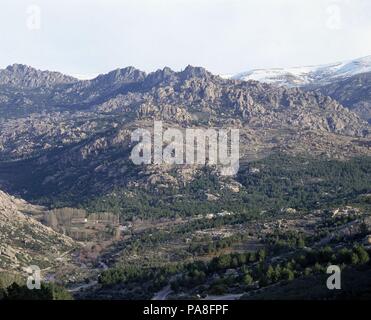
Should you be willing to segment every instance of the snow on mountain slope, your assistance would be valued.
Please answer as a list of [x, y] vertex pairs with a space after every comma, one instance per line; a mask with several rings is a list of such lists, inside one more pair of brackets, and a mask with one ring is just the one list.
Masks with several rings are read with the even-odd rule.
[[323, 65], [286, 68], [258, 69], [254, 69], [249, 71], [225, 77], [240, 80], [254, 80], [267, 83], [271, 83], [279, 85], [283, 85], [291, 87], [298, 86], [303, 86], [313, 84], [326, 84], [332, 81], [347, 78], [360, 73], [371, 72], [371, 56], [367, 56], [362, 58]]

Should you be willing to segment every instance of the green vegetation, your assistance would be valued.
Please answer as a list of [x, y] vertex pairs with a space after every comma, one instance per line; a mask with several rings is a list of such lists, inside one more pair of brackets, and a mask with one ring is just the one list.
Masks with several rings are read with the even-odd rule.
[[268, 245], [269, 250], [277, 254], [280, 253], [298, 248], [304, 248], [304, 247], [308, 241], [307, 236], [302, 233], [297, 232], [293, 231], [276, 231], [267, 236], [264, 242]]
[[247, 171], [240, 172], [240, 181], [246, 188], [246, 192], [249, 196], [248, 201], [252, 207], [261, 207], [263, 203], [266, 209], [272, 209], [285, 208], [289, 207], [301, 210], [306, 210], [333, 205], [343, 205], [350, 201], [355, 200], [361, 194], [370, 192], [371, 188], [371, 158], [367, 157], [353, 159], [348, 161], [344, 161], [287, 156], [278, 154], [267, 158], [251, 165], [260, 171], [252, 174]]
[[[223, 210], [255, 216], [264, 210], [269, 214], [277, 214], [283, 208], [293, 208], [301, 212], [326, 206], [339, 206], [354, 201], [358, 201], [360, 196], [371, 191], [371, 157], [365, 157], [344, 161], [298, 157], [278, 154], [250, 164], [249, 167], [241, 167], [237, 178], [243, 186], [237, 194], [221, 188], [220, 182], [215, 176], [210, 168], [206, 168], [197, 176], [195, 180], [179, 190], [171, 187], [162, 191], [160, 195], [154, 190], [119, 189], [106, 196], [101, 196], [83, 204], [91, 211], [111, 211], [121, 213], [125, 218], [136, 217], [148, 218], [161, 216], [166, 217], [186, 216], [209, 213], [216, 213]], [[206, 201], [205, 193], [218, 193], [219, 197], [217, 201]], [[259, 172], [250, 172], [249, 168], [259, 169]]]
[[263, 287], [279, 282], [292, 281], [297, 278], [306, 277], [315, 274], [321, 274], [326, 272], [326, 267], [331, 264], [340, 265], [342, 269], [350, 267], [355, 267], [367, 265], [369, 269], [370, 255], [360, 244], [353, 247], [334, 250], [329, 246], [318, 249], [301, 249], [277, 262], [272, 262], [272, 253], [262, 249], [256, 252], [238, 253], [225, 254], [214, 258], [207, 262], [203, 261], [197, 261], [190, 263], [178, 263], [177, 265], [147, 269], [139, 266], [128, 266], [124, 268], [116, 268], [105, 271], [101, 274], [100, 281], [105, 287], [120, 286], [127, 288], [141, 287], [147, 298], [166, 285], [170, 283], [172, 289], [175, 293], [186, 292], [192, 292], [202, 294], [215, 294], [219, 295], [235, 291], [249, 291], [256, 286]]
[[[360, 157], [345, 161], [318, 158], [294, 156], [283, 154], [273, 154], [267, 158], [247, 164], [242, 164], [236, 178], [242, 185], [239, 192], [232, 192], [227, 188], [223, 188], [222, 180], [215, 175], [213, 168], [205, 167], [196, 176], [194, 180], [178, 188], [170, 185], [166, 188], [158, 189], [156, 185], [141, 188], [125, 186], [128, 181], [136, 181], [142, 167], [125, 162], [125, 173], [118, 183], [112, 181], [111, 177], [101, 176], [82, 164], [74, 174], [62, 176], [63, 181], [50, 185], [44, 183], [47, 177], [55, 175], [56, 170], [51, 163], [51, 167], [38, 167], [32, 159], [16, 163], [0, 163], [0, 171], [5, 175], [11, 175], [15, 189], [20, 188], [33, 190], [27, 196], [28, 200], [60, 207], [78, 207], [87, 209], [91, 212], [113, 212], [128, 220], [134, 218], [183, 217], [225, 211], [254, 216], [264, 212], [268, 215], [276, 215], [286, 208], [293, 208], [300, 212], [319, 208], [343, 205], [350, 202], [358, 202], [362, 194], [371, 193], [371, 157]], [[118, 159], [129, 156], [118, 149], [112, 156], [117, 160], [117, 171], [124, 165]], [[219, 195], [215, 201], [207, 201], [207, 193]], [[86, 181], [76, 184], [76, 177], [86, 177]], [[105, 186], [98, 189], [90, 188], [98, 182]], [[58, 157], [62, 150], [56, 150], [50, 157]], [[68, 173], [74, 164], [68, 163], [66, 169]], [[175, 169], [169, 173], [178, 179]]]
[[20, 284], [21, 283], [26, 280], [21, 277], [21, 276], [15, 273], [6, 272], [2, 271], [1, 273], [0, 271], [0, 299], [2, 299], [6, 293], [6, 288], [10, 286], [11, 284], [16, 283]]
[[3, 297], [4, 300], [72, 300], [73, 298], [69, 292], [62, 287], [55, 284], [41, 284], [41, 288], [32, 290], [28, 289], [26, 285], [21, 285], [14, 283], [9, 286], [4, 290]]

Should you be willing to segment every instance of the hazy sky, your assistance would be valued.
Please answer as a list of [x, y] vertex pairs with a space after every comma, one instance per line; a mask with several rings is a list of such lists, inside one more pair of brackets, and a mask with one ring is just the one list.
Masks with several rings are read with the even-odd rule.
[[34, 0], [0, 0], [0, 67], [15, 63], [22, 63], [43, 69], [57, 70], [69, 74], [92, 75], [131, 65], [148, 72], [168, 66], [178, 71], [189, 64], [205, 67], [215, 73], [223, 74], [240, 72], [254, 68], [277, 67], [318, 64], [371, 55], [371, 0], [140, 0]]

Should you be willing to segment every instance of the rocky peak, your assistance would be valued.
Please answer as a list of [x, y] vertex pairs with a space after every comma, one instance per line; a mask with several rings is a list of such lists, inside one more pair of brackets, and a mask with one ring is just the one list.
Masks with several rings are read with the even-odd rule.
[[167, 67], [166, 67], [161, 70], [162, 69], [160, 69], [154, 72], [150, 73], [147, 77], [145, 81], [145, 86], [149, 87], [157, 85], [161, 83], [169, 83], [176, 80], [177, 79], [176, 72], [174, 72], [171, 68]]
[[181, 78], [185, 80], [187, 79], [194, 78], [204, 78], [209, 79], [213, 77], [213, 75], [204, 68], [200, 67], [196, 67], [189, 65], [180, 73]]
[[18, 87], [26, 88], [49, 87], [60, 84], [64, 84], [77, 82], [78, 80], [72, 77], [63, 74], [58, 72], [46, 71], [41, 71], [26, 65], [20, 64], [14, 64], [7, 67], [6, 69], [0, 70], [0, 85], [8, 85]]
[[117, 84], [125, 84], [134, 83], [138, 82], [143, 81], [146, 76], [145, 72], [142, 71], [135, 68], [131, 66], [121, 69], [119, 68], [110, 72], [106, 74], [100, 75], [91, 81], [97, 84], [110, 84], [108, 85]]
[[212, 74], [205, 69], [201, 67], [195, 67], [188, 65], [184, 70], [180, 72], [176, 72], [168, 67], [163, 68], [149, 74], [145, 80], [144, 87], [151, 87], [161, 85], [173, 85], [176, 83], [181, 83], [187, 80], [194, 79], [207, 80], [205, 81], [211, 80], [215, 78]]
[[37, 70], [29, 66], [22, 64], [14, 64], [12, 65], [7, 66], [5, 70], [6, 70], [11, 73], [16, 74], [25, 74], [29, 72], [34, 72]]

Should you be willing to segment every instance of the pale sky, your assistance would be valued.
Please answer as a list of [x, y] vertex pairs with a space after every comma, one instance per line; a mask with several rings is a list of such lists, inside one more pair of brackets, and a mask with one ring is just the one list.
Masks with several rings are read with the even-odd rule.
[[236, 73], [256, 68], [299, 66], [328, 63], [371, 55], [371, 1], [367, 0], [129, 0], [0, 0], [0, 68], [15, 63], [23, 63], [42, 69], [55, 70], [74, 75], [92, 76], [120, 67], [132, 66], [148, 72], [168, 66], [175, 70], [181, 70], [188, 64], [204, 67], [216, 74]]

